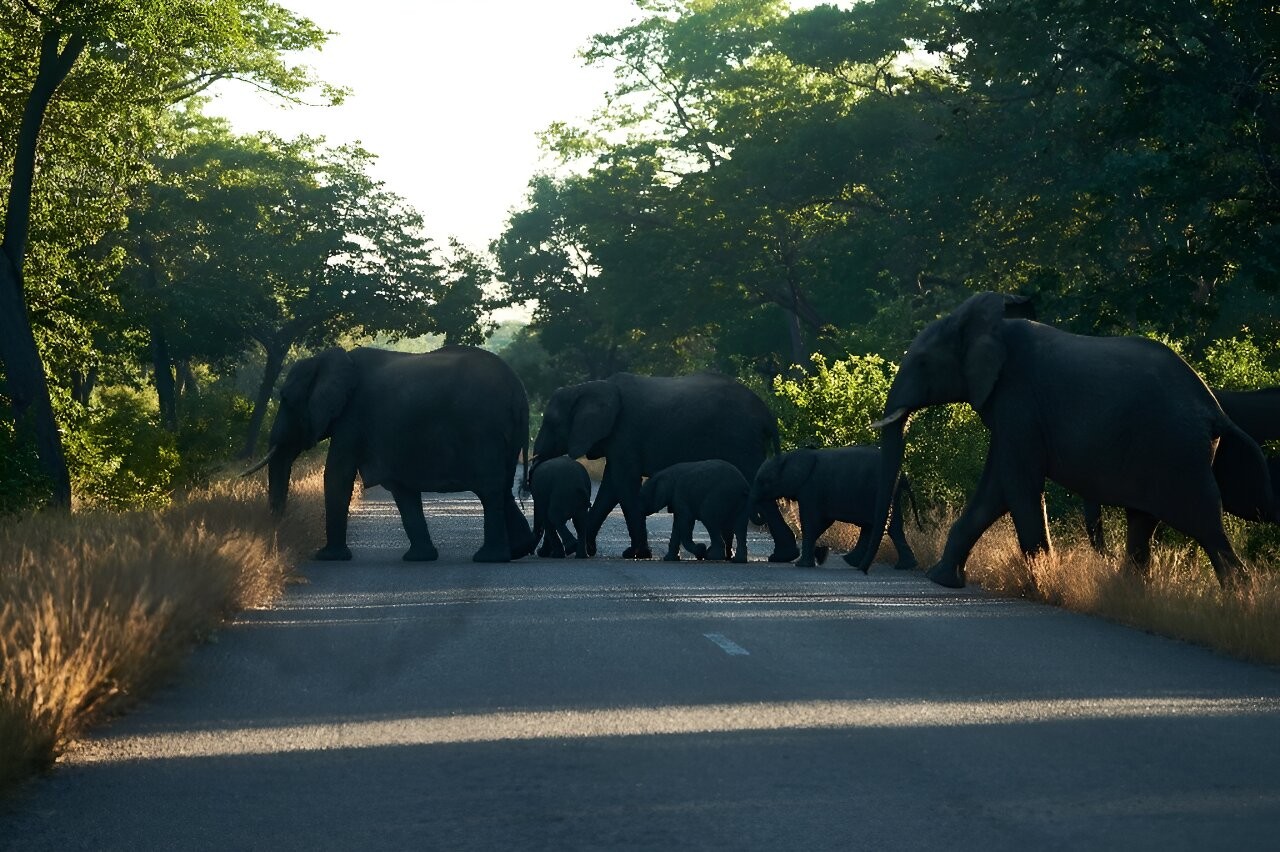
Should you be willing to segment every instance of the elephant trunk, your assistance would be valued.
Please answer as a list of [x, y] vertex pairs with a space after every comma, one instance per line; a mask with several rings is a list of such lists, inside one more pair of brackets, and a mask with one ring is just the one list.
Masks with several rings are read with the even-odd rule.
[[867, 533], [872, 537], [855, 567], [867, 573], [881, 543], [887, 526], [895, 492], [901, 475], [905, 444], [905, 428], [908, 415], [904, 409], [898, 409], [881, 421], [882, 427], [880, 474], [877, 487], [875, 511]]
[[278, 518], [283, 515], [287, 501], [289, 489], [292, 465], [299, 453], [295, 451], [287, 451], [279, 447], [273, 447], [268, 466], [268, 485], [269, 507], [272, 514]]

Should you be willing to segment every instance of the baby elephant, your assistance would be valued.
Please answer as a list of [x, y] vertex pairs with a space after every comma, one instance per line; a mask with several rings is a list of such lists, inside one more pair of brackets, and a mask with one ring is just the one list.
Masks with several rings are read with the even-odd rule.
[[[746, 530], [748, 521], [750, 484], [734, 465], [722, 460], [706, 460], [676, 464], [658, 472], [647, 480], [641, 490], [640, 499], [642, 509], [647, 516], [666, 509], [673, 514], [673, 527], [669, 547], [664, 559], [670, 561], [679, 560], [681, 544], [699, 559], [725, 560], [733, 538], [737, 537], [737, 547], [733, 550], [732, 562], [747, 562]], [[692, 540], [694, 521], [701, 521], [711, 535], [711, 548]]]
[[[538, 556], [562, 558], [572, 549], [578, 558], [586, 558], [588, 554], [583, 537], [590, 502], [591, 484], [589, 475], [582, 465], [566, 455], [552, 458], [543, 461], [535, 458], [530, 473], [530, 487], [534, 502], [533, 540], [536, 548], [545, 530], [545, 540], [537, 550]], [[567, 524], [571, 519], [578, 534], [576, 538], [569, 532]]]
[[[801, 557], [796, 564], [800, 567], [815, 567], [815, 542], [836, 520], [851, 523], [860, 527], [858, 545], [845, 559], [854, 565], [877, 535], [866, 535], [866, 526], [874, 522], [876, 493], [880, 466], [880, 449], [872, 447], [855, 446], [839, 448], [800, 449], [769, 458], [758, 470], [752, 490], [752, 501], [782, 498], [797, 500], [802, 531]], [[888, 533], [898, 552], [897, 569], [910, 569], [918, 565], [915, 555], [905, 540], [901, 515], [901, 496], [911, 488], [904, 474], [893, 498]], [[826, 548], [819, 548], [821, 558], [825, 558]]]

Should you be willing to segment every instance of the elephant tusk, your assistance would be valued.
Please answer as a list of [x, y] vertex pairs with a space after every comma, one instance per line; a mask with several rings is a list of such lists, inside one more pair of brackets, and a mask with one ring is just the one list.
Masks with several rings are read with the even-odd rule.
[[905, 408], [899, 408], [887, 415], [882, 419], [871, 424], [871, 428], [876, 429], [883, 429], [884, 427], [896, 422], [908, 413], [907, 409]]
[[259, 462], [252, 467], [241, 474], [242, 477], [246, 477], [255, 473], [267, 465], [277, 450], [277, 447], [273, 447], [269, 451]]

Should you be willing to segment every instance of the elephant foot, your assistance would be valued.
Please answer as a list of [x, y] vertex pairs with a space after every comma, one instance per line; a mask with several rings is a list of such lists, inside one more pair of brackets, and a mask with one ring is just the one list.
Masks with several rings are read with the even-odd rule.
[[823, 545], [814, 548], [814, 559], [818, 565], [823, 565], [828, 557], [830, 549], [829, 546]]
[[540, 557], [547, 558], [552, 555], [553, 549], [545, 544], [537, 549], [536, 554]]
[[580, 559], [586, 559], [590, 557], [590, 555], [586, 546], [580, 543], [575, 551], [575, 558]]
[[811, 568], [816, 567], [814, 559], [810, 558], [809, 559], [801, 558], [795, 562], [795, 566], [801, 568]]
[[350, 561], [352, 558], [352, 553], [350, 549], [344, 545], [342, 546], [332, 546], [330, 545], [323, 548], [315, 553], [313, 559], [320, 561]]
[[509, 548], [505, 548], [496, 546], [485, 545], [473, 555], [472, 561], [486, 563], [503, 563], [511, 561], [511, 554]]
[[511, 559], [518, 559], [533, 553], [535, 543], [531, 539], [511, 548]]
[[904, 571], [909, 570], [916, 570], [919, 566], [919, 562], [913, 557], [905, 559], [901, 559], [894, 565], [895, 569]]
[[748, 557], [744, 548], [734, 554], [730, 561], [734, 563], [743, 564], [748, 563]]
[[588, 556], [593, 557], [597, 554], [597, 547], [596, 542], [593, 540], [585, 544], [585, 549]]
[[949, 588], [962, 588], [966, 585], [963, 571], [952, 566], [939, 563], [927, 572], [928, 578], [936, 584]]
[[402, 556], [402, 560], [408, 562], [427, 562], [436, 561], [439, 555], [437, 549], [433, 546], [421, 546], [414, 545]]
[[647, 546], [640, 547], [630, 546], [623, 552], [622, 557], [625, 559], [652, 559], [653, 555], [651, 549]]
[[677, 553], [671, 553], [669, 552], [663, 556], [663, 561], [673, 562], [674, 561], [681, 561], [681, 556]]
[[768, 558], [768, 562], [784, 562], [789, 563], [795, 561], [800, 555], [800, 549], [794, 544], [787, 546], [780, 546], [775, 548]]
[[707, 546], [701, 543], [696, 543], [691, 553], [699, 560], [704, 560], [708, 558], [709, 552]]
[[861, 556], [859, 555], [855, 555], [855, 551], [852, 551], [843, 555], [842, 558], [849, 566], [862, 570], [864, 574], [869, 574], [870, 563], [865, 567], [860, 566]]

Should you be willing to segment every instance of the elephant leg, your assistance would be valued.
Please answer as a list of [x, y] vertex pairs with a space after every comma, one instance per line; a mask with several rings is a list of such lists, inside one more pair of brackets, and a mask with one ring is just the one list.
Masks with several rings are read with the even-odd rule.
[[507, 490], [504, 507], [507, 540], [511, 559], [519, 559], [533, 552], [536, 543], [534, 539], [527, 520], [517, 505], [513, 495]]
[[994, 473], [993, 456], [989, 454], [977, 488], [949, 532], [941, 559], [927, 573], [929, 579], [938, 584], [951, 588], [962, 588], [965, 584], [964, 565], [973, 547], [984, 532], [1008, 510]]
[[348, 517], [356, 470], [355, 464], [336, 460], [331, 452], [327, 459], [324, 474], [324, 484], [326, 523], [326, 545], [314, 555], [315, 559], [325, 561], [344, 561], [352, 559], [352, 554], [346, 543]]
[[699, 560], [707, 558], [708, 549], [706, 545], [694, 540], [693, 535], [695, 524], [698, 519], [695, 513], [687, 512], [675, 513], [673, 531], [678, 532], [682, 543], [686, 550]]
[[394, 498], [410, 543], [410, 548], [401, 558], [405, 561], [435, 561], [438, 557], [438, 550], [433, 544], [425, 517], [420, 493], [401, 486], [389, 487]]
[[748, 518], [745, 510], [737, 520], [734, 528], [733, 533], [736, 538], [736, 548], [733, 549], [731, 560], [736, 563], [744, 563], [748, 562], [747, 534]]
[[1127, 530], [1126, 535], [1126, 563], [1143, 577], [1147, 575], [1150, 565], [1152, 539], [1159, 521], [1156, 517], [1146, 512], [1134, 509], [1126, 509]]
[[652, 555], [647, 536], [646, 517], [639, 499], [639, 476], [615, 481], [615, 485], [631, 541], [631, 546], [624, 551], [623, 558], [638, 559], [651, 559]]
[[579, 544], [578, 540], [569, 530], [568, 522], [567, 520], [560, 523], [557, 527], [558, 534], [562, 543], [564, 554], [567, 556], [572, 550], [576, 554]]
[[775, 500], [769, 500], [763, 502], [759, 508], [769, 529], [774, 542], [774, 549], [768, 558], [768, 562], [791, 562], [801, 555], [796, 542], [795, 534], [783, 518]]
[[587, 514], [585, 510], [576, 514], [573, 518], [573, 523], [577, 536], [575, 549], [577, 558], [584, 559], [589, 557], [585, 533], [588, 526]]
[[596, 553], [596, 542], [598, 533], [605, 520], [619, 502], [617, 492], [606, 464], [606, 473], [600, 484], [595, 500], [590, 506], [587, 515], [587, 525], [585, 531], [580, 531], [585, 540], [588, 552], [593, 555]]
[[[799, 558], [795, 563], [797, 567], [817, 567], [817, 540], [829, 529], [833, 522], [816, 512], [805, 513], [802, 508], [801, 517], [801, 541]], [[823, 560], [825, 562], [825, 554]]]
[[867, 527], [864, 525], [858, 525], [858, 536], [855, 542], [855, 547], [842, 558], [851, 566], [855, 566], [861, 563], [866, 550], [871, 546], [871, 542], [872, 536], [867, 535]]
[[[898, 557], [894, 567], [898, 570], [912, 570], [918, 567], [918, 561], [913, 551], [905, 538], [901, 507], [901, 500], [899, 496], [893, 507], [893, 513], [888, 526], [888, 535], [895, 547]], [[863, 537], [860, 532], [859, 543]]]
[[1083, 518], [1088, 540], [1095, 551], [1105, 555], [1107, 551], [1105, 536], [1105, 529], [1102, 514], [1102, 505], [1095, 501], [1086, 500], [1083, 504]]
[[566, 552], [564, 544], [558, 530], [555, 526], [550, 526], [545, 533], [545, 543], [541, 556], [552, 558], [563, 558]]
[[[681, 528], [686, 516], [682, 513], [677, 512], [673, 514], [672, 523], [672, 528], [667, 551], [663, 557], [663, 561], [678, 561], [681, 559], [680, 554], [681, 543], [683, 538]], [[692, 526], [692, 520], [689, 521], [690, 531]]]
[[705, 550], [705, 558], [712, 561], [726, 561], [727, 557], [726, 548], [726, 539], [732, 540], [731, 531], [726, 537], [727, 525], [704, 521], [704, 525], [707, 529], [709, 536], [709, 543]]
[[1224, 588], [1241, 587], [1247, 583], [1248, 577], [1243, 564], [1234, 550], [1223, 527], [1221, 502], [1215, 489], [1206, 496], [1201, 495], [1201, 499], [1178, 504], [1161, 519], [1170, 526], [1195, 540], [1205, 551], [1211, 562], [1220, 585]]
[[473, 562], [507, 562], [511, 560], [511, 550], [507, 536], [507, 523], [504, 497], [509, 497], [509, 492], [504, 494], [504, 489], [487, 489], [482, 492], [477, 492], [483, 507], [483, 528], [484, 542], [480, 549], [473, 555]]

